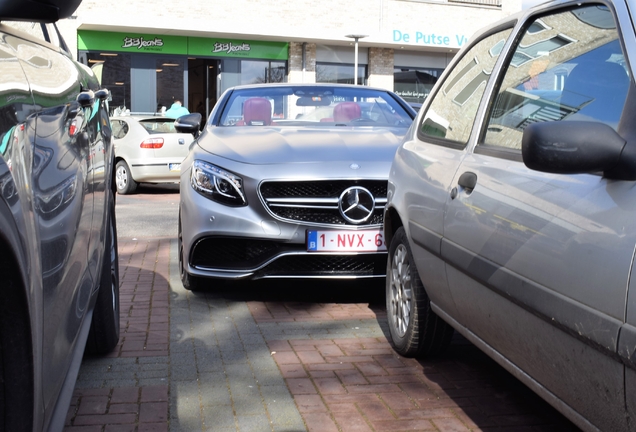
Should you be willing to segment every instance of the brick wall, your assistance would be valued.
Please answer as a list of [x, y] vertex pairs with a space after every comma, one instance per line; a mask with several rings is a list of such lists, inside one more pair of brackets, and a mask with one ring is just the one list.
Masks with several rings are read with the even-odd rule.
[[369, 48], [368, 82], [368, 86], [384, 88], [389, 90], [393, 90], [394, 64], [394, 50], [386, 48]]
[[305, 68], [303, 73], [303, 66], [302, 62], [303, 54], [303, 43], [291, 42], [289, 48], [288, 73], [288, 82], [309, 82], [311, 83], [316, 81], [315, 75], [316, 61], [316, 44], [308, 43], [305, 46]]

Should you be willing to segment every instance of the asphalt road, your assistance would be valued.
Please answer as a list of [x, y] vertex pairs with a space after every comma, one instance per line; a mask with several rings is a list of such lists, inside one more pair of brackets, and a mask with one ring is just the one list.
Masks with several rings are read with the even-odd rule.
[[133, 195], [116, 195], [116, 209], [118, 237], [123, 238], [177, 238], [178, 230], [179, 184], [149, 185], [141, 184]]

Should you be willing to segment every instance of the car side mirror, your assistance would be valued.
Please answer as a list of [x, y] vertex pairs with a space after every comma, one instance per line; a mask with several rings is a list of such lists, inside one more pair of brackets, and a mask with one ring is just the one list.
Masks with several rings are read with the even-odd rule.
[[581, 121], [555, 121], [534, 123], [525, 128], [522, 140], [522, 154], [525, 165], [534, 170], [551, 173], [564, 174], [603, 173], [606, 178], [627, 180], [636, 180], [636, 174], [632, 166], [636, 161], [631, 157], [625, 155], [626, 141], [613, 129], [604, 123]]
[[196, 138], [199, 134], [202, 117], [200, 113], [193, 113], [185, 115], [179, 117], [175, 120], [174, 125], [176, 130], [182, 133], [190, 133]]
[[82, 107], [86, 108], [90, 107], [94, 104], [95, 96], [94, 92], [91, 90], [87, 90], [80, 93], [79, 93], [77, 97], [77, 101]]

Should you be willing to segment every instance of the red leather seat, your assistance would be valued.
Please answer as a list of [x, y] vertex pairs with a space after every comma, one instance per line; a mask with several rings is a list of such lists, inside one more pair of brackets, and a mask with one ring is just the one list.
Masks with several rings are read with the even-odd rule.
[[334, 108], [333, 114], [335, 122], [346, 122], [357, 119], [361, 117], [361, 110], [359, 105], [355, 102], [342, 102], [337, 105]]
[[254, 97], [246, 100], [244, 103], [243, 111], [244, 123], [247, 125], [270, 125], [272, 121], [271, 114], [272, 113], [270, 100], [258, 97]]

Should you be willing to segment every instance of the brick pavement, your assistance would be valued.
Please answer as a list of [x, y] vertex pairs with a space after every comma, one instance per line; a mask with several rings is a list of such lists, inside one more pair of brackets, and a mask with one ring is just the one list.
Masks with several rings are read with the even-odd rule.
[[[325, 283], [326, 295], [305, 295], [293, 285], [275, 292], [263, 290], [263, 282], [254, 288], [219, 286], [203, 294], [184, 291], [177, 275], [176, 239], [120, 240], [121, 304], [121, 340], [114, 352], [104, 358], [84, 358], [66, 423], [65, 432], [145, 431], [341, 431], [577, 431], [562, 416], [464, 339], [456, 336], [447, 354], [427, 362], [403, 358], [394, 353], [386, 339], [385, 316], [377, 296], [354, 295], [350, 298]], [[320, 283], [307, 288], [303, 283], [304, 292], [320, 292]]]

